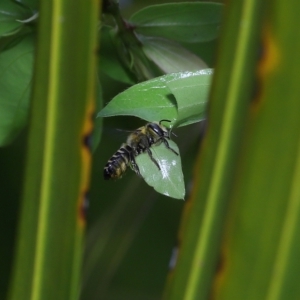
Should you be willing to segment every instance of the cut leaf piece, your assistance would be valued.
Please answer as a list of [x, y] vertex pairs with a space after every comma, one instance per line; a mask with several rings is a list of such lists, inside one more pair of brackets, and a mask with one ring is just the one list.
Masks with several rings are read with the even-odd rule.
[[[206, 69], [193, 72], [182, 72], [164, 75], [135, 85], [113, 98], [111, 102], [98, 113], [97, 117], [106, 117], [120, 115], [132, 115], [151, 122], [166, 119], [173, 121], [165, 126], [172, 127], [176, 121], [176, 126], [182, 126], [190, 124], [203, 119], [206, 106], [207, 96], [209, 91], [212, 74], [212, 69]], [[187, 91], [191, 88], [191, 92]], [[178, 115], [178, 108], [180, 112]]]
[[142, 34], [148, 36], [152, 36], [161, 37], [181, 42], [196, 43], [210, 41], [214, 39], [218, 36], [219, 32], [223, 8], [223, 4], [213, 3], [203, 3], [197, 2], [195, 3], [173, 3], [149, 6], [137, 12], [130, 18], [130, 22], [135, 26], [135, 30], [138, 34]]
[[168, 73], [172, 73], [184, 71], [190, 71], [199, 70], [207, 68], [207, 64], [197, 56], [191, 52], [187, 50], [180, 45], [172, 41], [161, 38], [139, 36], [140, 41], [143, 45], [143, 50], [149, 59], [151, 59], [163, 72]]
[[205, 117], [207, 104], [211, 83], [213, 73], [213, 69], [205, 69], [197, 72], [191, 73], [190, 76], [183, 77], [167, 82], [166, 84], [169, 88], [176, 99], [178, 112], [178, 121], [175, 126], [183, 126], [197, 122], [202, 121]]
[[[158, 169], [147, 153], [140, 154], [136, 157], [136, 161], [139, 167], [142, 176], [148, 185], [152, 186], [156, 191], [164, 195], [177, 199], [184, 199], [185, 193], [185, 188], [180, 155], [177, 155], [165, 147], [164, 143], [159, 145], [151, 147], [151, 151], [154, 159], [158, 162], [161, 170]], [[171, 148], [175, 150], [178, 154], [179, 150], [176, 144], [172, 141], [168, 141]]]
[[26, 121], [29, 107], [30, 92], [31, 88], [30, 84], [32, 77], [34, 44], [32, 36], [28, 36], [22, 40], [22, 41], [12, 48], [0, 54], [0, 146], [7, 145], [23, 127]]

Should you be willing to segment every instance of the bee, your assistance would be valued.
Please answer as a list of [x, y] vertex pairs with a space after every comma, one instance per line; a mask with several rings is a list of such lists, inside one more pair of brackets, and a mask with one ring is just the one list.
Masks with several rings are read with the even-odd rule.
[[151, 122], [133, 131], [128, 137], [126, 143], [122, 144], [119, 150], [113, 155], [104, 168], [104, 179], [116, 179], [121, 178], [126, 171], [127, 167], [130, 166], [136, 174], [140, 176], [140, 172], [137, 163], [136, 165], [135, 157], [142, 153], [147, 152], [150, 158], [153, 162], [158, 168], [160, 171], [160, 166], [153, 156], [150, 148], [154, 145], [158, 145], [164, 143], [167, 148], [178, 156], [178, 153], [169, 146], [168, 139], [170, 140], [170, 131], [160, 123], [165, 122], [172, 122], [168, 120], [162, 120], [158, 122]]
[[132, 147], [130, 145], [123, 143], [120, 148], [109, 160], [106, 165], [104, 169], [104, 178], [105, 180], [121, 178], [124, 173], [125, 173], [128, 166], [130, 164], [133, 170], [138, 174], [140, 174], [139, 171], [138, 167], [135, 161], [134, 154]]

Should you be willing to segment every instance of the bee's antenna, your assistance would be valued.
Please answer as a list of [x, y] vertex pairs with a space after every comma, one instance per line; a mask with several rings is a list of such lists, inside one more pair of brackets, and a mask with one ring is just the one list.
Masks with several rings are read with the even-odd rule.
[[159, 121], [159, 125], [161, 125], [162, 122], [171, 122], [173, 121], [169, 120], [164, 119]]

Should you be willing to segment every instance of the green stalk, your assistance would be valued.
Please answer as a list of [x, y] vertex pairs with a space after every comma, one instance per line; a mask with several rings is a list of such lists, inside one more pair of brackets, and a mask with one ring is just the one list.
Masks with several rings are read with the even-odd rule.
[[253, 88], [253, 80], [255, 69], [256, 54], [258, 49], [260, 19], [262, 6], [259, 1], [253, 0], [245, 1], [232, 1], [228, 7], [221, 39], [219, 57], [212, 89], [210, 107], [208, 118], [208, 129], [201, 155], [201, 162], [197, 166], [197, 175], [194, 182], [194, 191], [183, 220], [180, 239], [180, 246], [178, 259], [175, 270], [170, 276], [165, 292], [165, 299], [208, 299], [216, 270], [219, 263], [220, 247], [227, 207], [236, 165], [236, 160], [240, 147], [245, 118]]
[[99, 8], [99, 1], [65, 0], [63, 1], [41, 1], [37, 43], [37, 48], [27, 160], [24, 181], [24, 189], [16, 256], [10, 294], [10, 299], [74, 299], [78, 297], [85, 218], [84, 213], [85, 197], [88, 190], [89, 166], [91, 158], [85, 142], [92, 129], [91, 119], [94, 105], [97, 28]]
[[300, 64], [299, 59], [300, 43], [297, 38], [299, 23], [298, 13], [300, 6], [297, 0], [286, 3], [275, 0], [266, 2], [266, 10], [264, 16], [264, 25], [261, 30], [262, 34], [262, 56], [257, 65], [258, 75], [257, 81], [259, 89], [255, 99], [251, 104], [246, 121], [247, 125], [240, 154], [240, 159], [225, 235], [224, 249], [226, 254], [226, 259], [223, 270], [219, 275], [215, 291], [218, 299], [266, 299], [270, 300], [289, 299], [299, 299], [300, 289], [298, 282], [300, 265], [299, 260], [300, 239], [298, 234], [300, 221], [299, 173], [300, 117], [299, 119], [300, 103], [299, 71]]

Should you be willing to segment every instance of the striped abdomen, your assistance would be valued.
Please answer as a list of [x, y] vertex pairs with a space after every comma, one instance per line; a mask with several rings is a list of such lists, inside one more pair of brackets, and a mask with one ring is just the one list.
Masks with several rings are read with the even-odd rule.
[[132, 147], [126, 144], [123, 144], [119, 150], [113, 155], [104, 168], [104, 179], [108, 180], [111, 179], [116, 179], [121, 178], [124, 173], [125, 173], [127, 168], [130, 163], [135, 172], [139, 174], [139, 171], [134, 159]]

